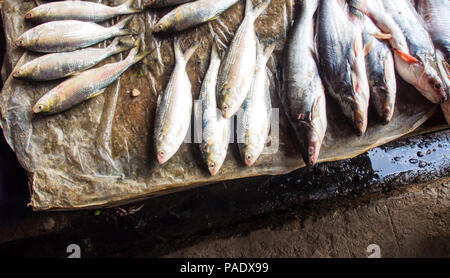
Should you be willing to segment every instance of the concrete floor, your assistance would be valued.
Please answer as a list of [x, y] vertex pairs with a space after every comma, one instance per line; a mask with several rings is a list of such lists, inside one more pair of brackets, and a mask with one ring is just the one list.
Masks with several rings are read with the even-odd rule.
[[[322, 215], [306, 214], [302, 211], [295, 213], [283, 223], [264, 225], [258, 229], [245, 231], [245, 227], [233, 227], [242, 233], [236, 234], [232, 231], [216, 231], [198, 238], [187, 247], [170, 253], [165, 256], [170, 258], [175, 257], [181, 258], [188, 257], [313, 257], [324, 258], [335, 257], [344, 258], [353, 257], [363, 258], [373, 254], [367, 252], [368, 245], [376, 244], [380, 247], [381, 257], [450, 257], [450, 177], [432, 183], [408, 186], [389, 194], [388, 198], [383, 198], [383, 194], [372, 196], [359, 204], [344, 208], [339, 204], [339, 200]], [[268, 219], [268, 223], [274, 222]]]

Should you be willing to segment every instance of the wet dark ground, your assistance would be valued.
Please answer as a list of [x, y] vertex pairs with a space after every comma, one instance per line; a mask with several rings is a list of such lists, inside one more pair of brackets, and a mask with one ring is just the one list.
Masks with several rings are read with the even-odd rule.
[[[364, 202], [371, 193], [387, 192], [405, 185], [430, 181], [450, 176], [450, 130], [402, 139], [370, 151], [353, 159], [319, 165], [299, 170], [288, 175], [272, 177], [263, 177], [219, 183], [169, 195], [118, 208], [75, 212], [54, 212], [36, 213], [26, 206], [29, 196], [25, 171], [19, 165], [12, 151], [1, 135], [0, 146], [0, 243], [0, 257], [67, 257], [66, 248], [71, 243], [80, 244], [84, 257], [113, 256], [161, 256], [189, 245], [203, 235], [216, 232], [231, 234], [241, 233], [264, 225], [275, 225], [290, 217], [292, 211], [299, 211], [319, 213], [330, 209], [331, 200], [343, 207], [356, 204], [348, 199]], [[0, 54], [4, 51], [4, 41], [3, 36], [0, 40]], [[442, 122], [442, 115], [433, 120]]]

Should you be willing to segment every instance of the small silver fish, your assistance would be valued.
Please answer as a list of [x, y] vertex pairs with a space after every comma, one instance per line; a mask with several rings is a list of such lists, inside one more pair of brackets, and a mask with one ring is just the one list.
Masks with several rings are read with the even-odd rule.
[[116, 54], [130, 49], [133, 45], [120, 43], [119, 38], [115, 38], [113, 42], [106, 48], [88, 48], [75, 51], [49, 54], [39, 57], [23, 65], [11, 74], [16, 78], [21, 78], [36, 81], [44, 81], [60, 79], [80, 72], [92, 67], [109, 57]]
[[81, 73], [66, 80], [42, 96], [32, 108], [33, 113], [38, 113], [53, 114], [61, 112], [71, 108], [76, 105], [86, 100], [97, 96], [103, 93], [107, 87], [113, 82], [124, 72], [130, 67], [141, 60], [146, 56], [150, 54], [153, 50], [144, 52], [139, 55], [139, 50], [141, 43], [140, 38], [136, 43], [135, 47], [132, 49], [126, 59], [118, 62], [105, 65], [101, 67], [88, 70]]
[[267, 75], [266, 64], [275, 48], [275, 44], [271, 44], [263, 53], [262, 46], [258, 47], [258, 55], [256, 68], [251, 85], [251, 87], [242, 105], [242, 114], [238, 118], [238, 144], [241, 155], [245, 164], [249, 167], [253, 165], [259, 157], [265, 146], [271, 126], [271, 117], [272, 109], [270, 91], [270, 83]]
[[220, 111], [217, 107], [216, 100], [216, 89], [217, 77], [221, 61], [217, 51], [217, 47], [214, 43], [212, 47], [210, 65], [203, 82], [200, 93], [200, 99], [202, 102], [202, 142], [200, 145], [200, 149], [203, 159], [206, 164], [211, 175], [214, 176], [218, 173], [226, 157], [229, 143], [230, 133], [230, 120], [223, 118]]
[[166, 163], [178, 150], [185, 138], [190, 126], [193, 101], [191, 89], [191, 83], [187, 74], [186, 69], [187, 63], [198, 47], [200, 43], [196, 43], [183, 53], [177, 39], [174, 40], [175, 65], [167, 86], [163, 93], [159, 95], [158, 100], [155, 119], [155, 127], [154, 132], [156, 156], [159, 163], [162, 164]]
[[232, 41], [227, 51], [220, 68], [217, 86], [218, 100], [218, 106], [222, 111], [223, 117], [229, 118], [236, 114], [241, 106], [251, 86], [252, 78], [256, 64], [256, 46], [257, 40], [254, 25], [255, 20], [268, 6], [271, 0], [265, 0], [253, 9], [251, 0], [246, 0], [245, 16]]
[[132, 31], [125, 29], [134, 16], [128, 16], [113, 26], [109, 27], [104, 27], [95, 23], [72, 20], [57, 21], [45, 23], [37, 26], [27, 31], [16, 40], [16, 45], [32, 51], [45, 53], [62, 52], [72, 51], [90, 46], [113, 37], [129, 35], [133, 34]]
[[370, 49], [365, 58], [366, 66], [370, 89], [370, 102], [374, 107], [382, 122], [386, 124], [390, 122], [393, 116], [395, 107], [397, 88], [396, 80], [394, 59], [388, 43], [384, 40], [380, 40], [375, 37], [382, 33], [367, 16], [364, 21], [365, 27], [363, 35], [363, 44], [371, 46]]
[[193, 27], [205, 22], [214, 20], [229, 8], [238, 2], [238, 0], [200, 0], [184, 4], [177, 7], [162, 17], [154, 27], [152, 32], [179, 32]]
[[329, 0], [320, 2], [318, 17], [318, 41], [319, 65], [321, 69], [321, 76], [329, 94], [337, 101], [345, 115], [352, 120], [354, 126], [360, 135], [364, 134], [367, 128], [368, 120], [368, 110], [370, 93], [364, 57], [367, 50], [363, 47], [362, 36], [363, 25], [361, 20], [345, 5], [345, 1], [333, 0]]
[[144, 7], [155, 8], [160, 8], [177, 5], [195, 1], [196, 0], [145, 0], [144, 3]]
[[314, 164], [317, 162], [327, 127], [326, 100], [324, 87], [321, 80], [318, 69], [315, 51], [314, 28], [314, 15], [318, 7], [319, 0], [300, 0], [300, 5], [299, 14], [289, 35], [285, 50], [285, 57], [283, 65], [283, 86], [280, 94], [286, 115], [290, 123], [294, 130], [300, 145], [301, 154], [306, 164]]
[[141, 12], [141, 9], [131, 8], [135, 0], [128, 0], [121, 5], [114, 7], [110, 7], [102, 4], [86, 1], [63, 1], [44, 4], [36, 7], [26, 13], [24, 18], [41, 23], [52, 21], [67, 20], [75, 20], [97, 22], [102, 22], [120, 15], [127, 15]]

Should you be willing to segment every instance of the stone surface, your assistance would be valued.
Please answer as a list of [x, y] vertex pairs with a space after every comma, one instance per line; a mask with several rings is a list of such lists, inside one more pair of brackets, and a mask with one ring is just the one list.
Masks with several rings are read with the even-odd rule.
[[[252, 230], [248, 228], [250, 224], [246, 223], [234, 228], [215, 231], [208, 235], [199, 237], [185, 248], [171, 252], [163, 257], [169, 258], [212, 257], [237, 258], [243, 257], [258, 258], [272, 258], [276, 257], [291, 258], [303, 257], [328, 258], [365, 258], [372, 254], [367, 252], [368, 245], [376, 244], [380, 247], [381, 257], [408, 257], [412, 258], [435, 257], [450, 257], [450, 178], [430, 183], [412, 186], [391, 193], [387, 196], [383, 195], [375, 195], [355, 203], [343, 204], [342, 200], [330, 201], [334, 204], [326, 210], [306, 210], [292, 211], [287, 219], [275, 221], [271, 218], [261, 220], [260, 228]], [[240, 231], [235, 233], [230, 231]]]

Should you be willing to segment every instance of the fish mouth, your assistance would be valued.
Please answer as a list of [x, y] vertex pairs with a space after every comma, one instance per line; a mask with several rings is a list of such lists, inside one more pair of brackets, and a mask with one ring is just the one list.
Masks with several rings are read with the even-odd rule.
[[32, 111], [35, 115], [36, 114], [43, 112], [44, 106], [41, 104], [38, 103], [34, 105], [32, 109]]
[[367, 121], [362, 114], [363, 113], [357, 112], [355, 114], [354, 125], [359, 136], [360, 136], [364, 135], [367, 129]]
[[247, 167], [251, 167], [256, 161], [255, 157], [251, 154], [245, 154], [244, 161], [244, 162]]
[[230, 107], [227, 105], [223, 105], [221, 110], [222, 114], [223, 117], [226, 118], [230, 118], [232, 116], [230, 111], [231, 111]]
[[29, 12], [27, 12], [24, 16], [25, 19], [29, 19], [33, 18], [33, 14], [30, 10]]
[[158, 163], [161, 165], [165, 164], [169, 159], [169, 158], [165, 151], [158, 151], [157, 156]]
[[213, 176], [217, 175], [218, 171], [219, 173], [220, 167], [215, 166], [213, 167], [209, 167], [208, 169], [211, 176]]
[[155, 27], [154, 25], [153, 32], [156, 33], [163, 31], [162, 30], [162, 26], [160, 25], [156, 25]]

